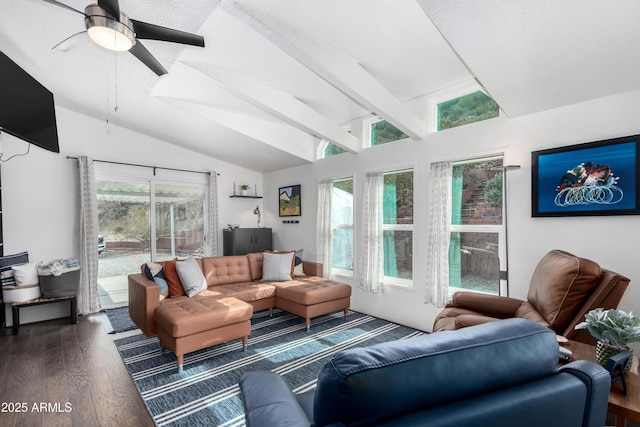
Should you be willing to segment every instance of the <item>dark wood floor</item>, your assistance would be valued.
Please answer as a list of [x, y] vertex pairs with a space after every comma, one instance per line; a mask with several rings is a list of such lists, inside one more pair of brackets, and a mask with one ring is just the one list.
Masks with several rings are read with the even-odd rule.
[[0, 426], [83, 426], [154, 426], [152, 420], [123, 364], [104, 323], [108, 321], [104, 312], [92, 315], [79, 317], [76, 325], [69, 324], [68, 318], [20, 326], [19, 336], [13, 336], [10, 328], [0, 330]]
[[[154, 425], [112, 341], [113, 336], [106, 333], [110, 328], [105, 313], [92, 315], [79, 317], [76, 325], [69, 324], [69, 319], [61, 319], [20, 326], [19, 336], [13, 336], [10, 328], [0, 330], [0, 427], [61, 426], [141, 427]], [[639, 427], [640, 423], [628, 422], [627, 427]], [[610, 416], [606, 425], [613, 425], [614, 421]]]

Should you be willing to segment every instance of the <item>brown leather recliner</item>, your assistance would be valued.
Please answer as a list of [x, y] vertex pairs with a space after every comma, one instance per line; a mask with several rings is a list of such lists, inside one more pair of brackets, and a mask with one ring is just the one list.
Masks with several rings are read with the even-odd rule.
[[601, 268], [597, 263], [560, 250], [552, 250], [543, 257], [533, 273], [526, 301], [513, 298], [469, 292], [457, 292], [435, 320], [433, 331], [454, 330], [495, 320], [516, 317], [528, 319], [550, 328], [557, 334], [573, 340], [589, 343], [595, 343], [586, 330], [575, 330], [575, 326], [584, 320], [584, 315], [591, 310], [600, 307], [606, 309], [617, 308], [630, 280], [623, 275]]

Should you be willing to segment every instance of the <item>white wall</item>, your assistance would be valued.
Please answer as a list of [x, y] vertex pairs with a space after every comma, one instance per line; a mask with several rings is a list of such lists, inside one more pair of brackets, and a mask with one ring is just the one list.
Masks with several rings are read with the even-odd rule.
[[[56, 109], [62, 153], [55, 154], [33, 147], [26, 157], [17, 157], [2, 165], [5, 254], [28, 250], [33, 261], [77, 255], [77, 171], [75, 162], [65, 156], [89, 155], [95, 159], [138, 163], [205, 171], [214, 169], [219, 172], [220, 229], [230, 223], [237, 223], [244, 227], [255, 226], [256, 217], [252, 212], [256, 204], [263, 210], [263, 224], [274, 229], [274, 245], [276, 249], [305, 249], [304, 259], [316, 260], [315, 235], [317, 179], [324, 177], [356, 176], [356, 214], [361, 215], [362, 176], [365, 172], [411, 166], [416, 169], [415, 208], [414, 290], [387, 287], [384, 294], [366, 294], [354, 286], [352, 305], [354, 309], [429, 331], [439, 309], [423, 302], [425, 275], [424, 269], [427, 201], [429, 164], [434, 161], [462, 159], [503, 152], [506, 164], [520, 164], [522, 169], [508, 172], [510, 273], [510, 295], [525, 299], [531, 274], [538, 260], [550, 249], [561, 248], [596, 261], [604, 267], [630, 276], [631, 284], [621, 304], [622, 309], [640, 312], [640, 291], [635, 283], [640, 279], [640, 265], [636, 251], [640, 221], [637, 216], [550, 218], [531, 218], [531, 183], [530, 152], [535, 150], [640, 133], [640, 91], [637, 91], [515, 119], [499, 118], [429, 135], [422, 141], [404, 141], [365, 150], [359, 155], [345, 154], [322, 160], [314, 164], [271, 173], [264, 176], [260, 174], [130, 131], [60, 108]], [[299, 224], [283, 224], [278, 216], [278, 187], [302, 184], [302, 215]], [[233, 181], [257, 184], [264, 199], [229, 199]], [[61, 304], [25, 310], [24, 321], [66, 316], [66, 306]], [[0, 146], [6, 157], [25, 150], [25, 144], [3, 133], [0, 137]]]
[[[425, 263], [426, 216], [429, 164], [434, 161], [459, 160], [497, 153], [505, 153], [505, 164], [520, 164], [521, 169], [508, 172], [510, 295], [517, 298], [526, 298], [530, 277], [539, 259], [551, 249], [562, 249], [596, 261], [603, 267], [630, 276], [631, 282], [619, 308], [640, 313], [640, 264], [636, 250], [640, 233], [640, 218], [636, 216], [531, 218], [531, 151], [616, 137], [640, 134], [640, 90], [581, 104], [514, 119], [502, 117], [429, 135], [421, 141], [403, 141], [363, 150], [359, 155], [343, 154], [319, 161], [315, 164], [276, 172], [265, 175], [266, 194], [275, 196], [265, 198], [265, 206], [276, 237], [274, 243], [277, 249], [305, 248], [304, 259], [316, 260], [315, 217], [318, 178], [355, 175], [356, 222], [362, 214], [362, 182], [365, 171], [386, 170], [413, 165], [416, 172], [415, 189], [414, 290], [386, 287], [384, 293], [375, 295], [363, 292], [354, 285], [352, 300], [353, 309], [425, 330], [431, 330], [434, 319], [440, 309], [424, 303]], [[292, 184], [302, 184], [302, 214], [299, 224], [282, 224], [277, 215], [277, 187]]]
[[[71, 256], [78, 257], [78, 192], [77, 161], [65, 158], [86, 155], [95, 159], [200, 171], [218, 171], [219, 231], [222, 240], [222, 228], [229, 223], [237, 223], [244, 227], [256, 227], [256, 217], [252, 212], [257, 204], [262, 209], [262, 199], [231, 199], [233, 182], [241, 183], [258, 184], [258, 192], [262, 194], [262, 174], [239, 167], [114, 125], [85, 116], [57, 106], [56, 111], [60, 148], [60, 154], [48, 152], [32, 145], [27, 155], [16, 157], [2, 164], [2, 192], [4, 251], [6, 255], [28, 250], [31, 261], [49, 260]], [[66, 316], [69, 311], [65, 303], [21, 309], [21, 323]], [[12, 155], [25, 152], [28, 147], [26, 143], [3, 132], [0, 136], [0, 149], [5, 159]], [[112, 166], [96, 163], [96, 168], [111, 173], [123, 173], [141, 176], [153, 174], [151, 169]], [[158, 178], [194, 180], [193, 174], [157, 170]]]

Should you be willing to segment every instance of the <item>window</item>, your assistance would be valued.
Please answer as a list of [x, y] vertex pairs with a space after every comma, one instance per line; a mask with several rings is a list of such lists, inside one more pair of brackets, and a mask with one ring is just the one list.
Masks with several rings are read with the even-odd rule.
[[331, 142], [327, 142], [325, 148], [324, 148], [322, 157], [324, 158], [332, 156], [347, 152], [347, 151]]
[[370, 128], [370, 146], [376, 146], [403, 139], [410, 138], [406, 134], [385, 120], [382, 120], [371, 123]]
[[392, 283], [411, 286], [413, 261], [413, 207], [414, 203], [413, 192], [414, 175], [412, 170], [399, 171], [384, 173], [383, 206], [383, 233], [384, 279], [385, 283]]
[[476, 91], [476, 92], [461, 96], [438, 104], [437, 107], [437, 131], [456, 127], [496, 117], [499, 115], [499, 107], [495, 101], [482, 91]]
[[458, 163], [453, 165], [451, 236], [449, 256], [449, 285], [452, 292], [463, 289], [494, 294], [501, 294], [500, 274], [504, 233], [502, 218], [503, 171], [499, 168], [502, 164], [502, 158], [492, 158]]
[[353, 178], [346, 178], [333, 180], [331, 223], [332, 233], [332, 270], [333, 274], [353, 276], [354, 250], [353, 244], [354, 240], [353, 215]]
[[[316, 155], [320, 158], [325, 158], [329, 157], [348, 152], [348, 151], [337, 145], [333, 142], [324, 138], [320, 142], [316, 151]], [[351, 134], [351, 129], [344, 129], [347, 133]]]

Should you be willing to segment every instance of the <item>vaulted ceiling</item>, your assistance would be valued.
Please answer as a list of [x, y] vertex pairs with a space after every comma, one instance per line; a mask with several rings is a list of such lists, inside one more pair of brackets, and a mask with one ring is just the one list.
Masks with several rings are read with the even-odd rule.
[[[0, 49], [50, 90], [58, 105], [249, 169], [266, 172], [313, 162], [318, 141], [324, 137], [355, 153], [362, 149], [360, 140], [345, 130], [352, 121], [374, 114], [384, 118], [418, 141], [426, 134], [426, 118], [422, 112], [412, 109], [409, 102], [477, 81], [512, 118], [640, 88], [640, 27], [636, 22], [640, 12], [640, 1], [566, 0], [562, 1], [514, 0], [188, 0], [120, 0], [120, 8], [132, 18], [205, 36], [205, 49], [150, 40], [142, 42], [170, 73], [159, 78], [129, 53], [111, 53], [82, 38], [67, 52], [51, 48], [68, 37], [84, 30], [83, 16], [41, 0], [3, 0], [0, 16]], [[85, 0], [60, 0], [74, 9], [84, 10]]]

